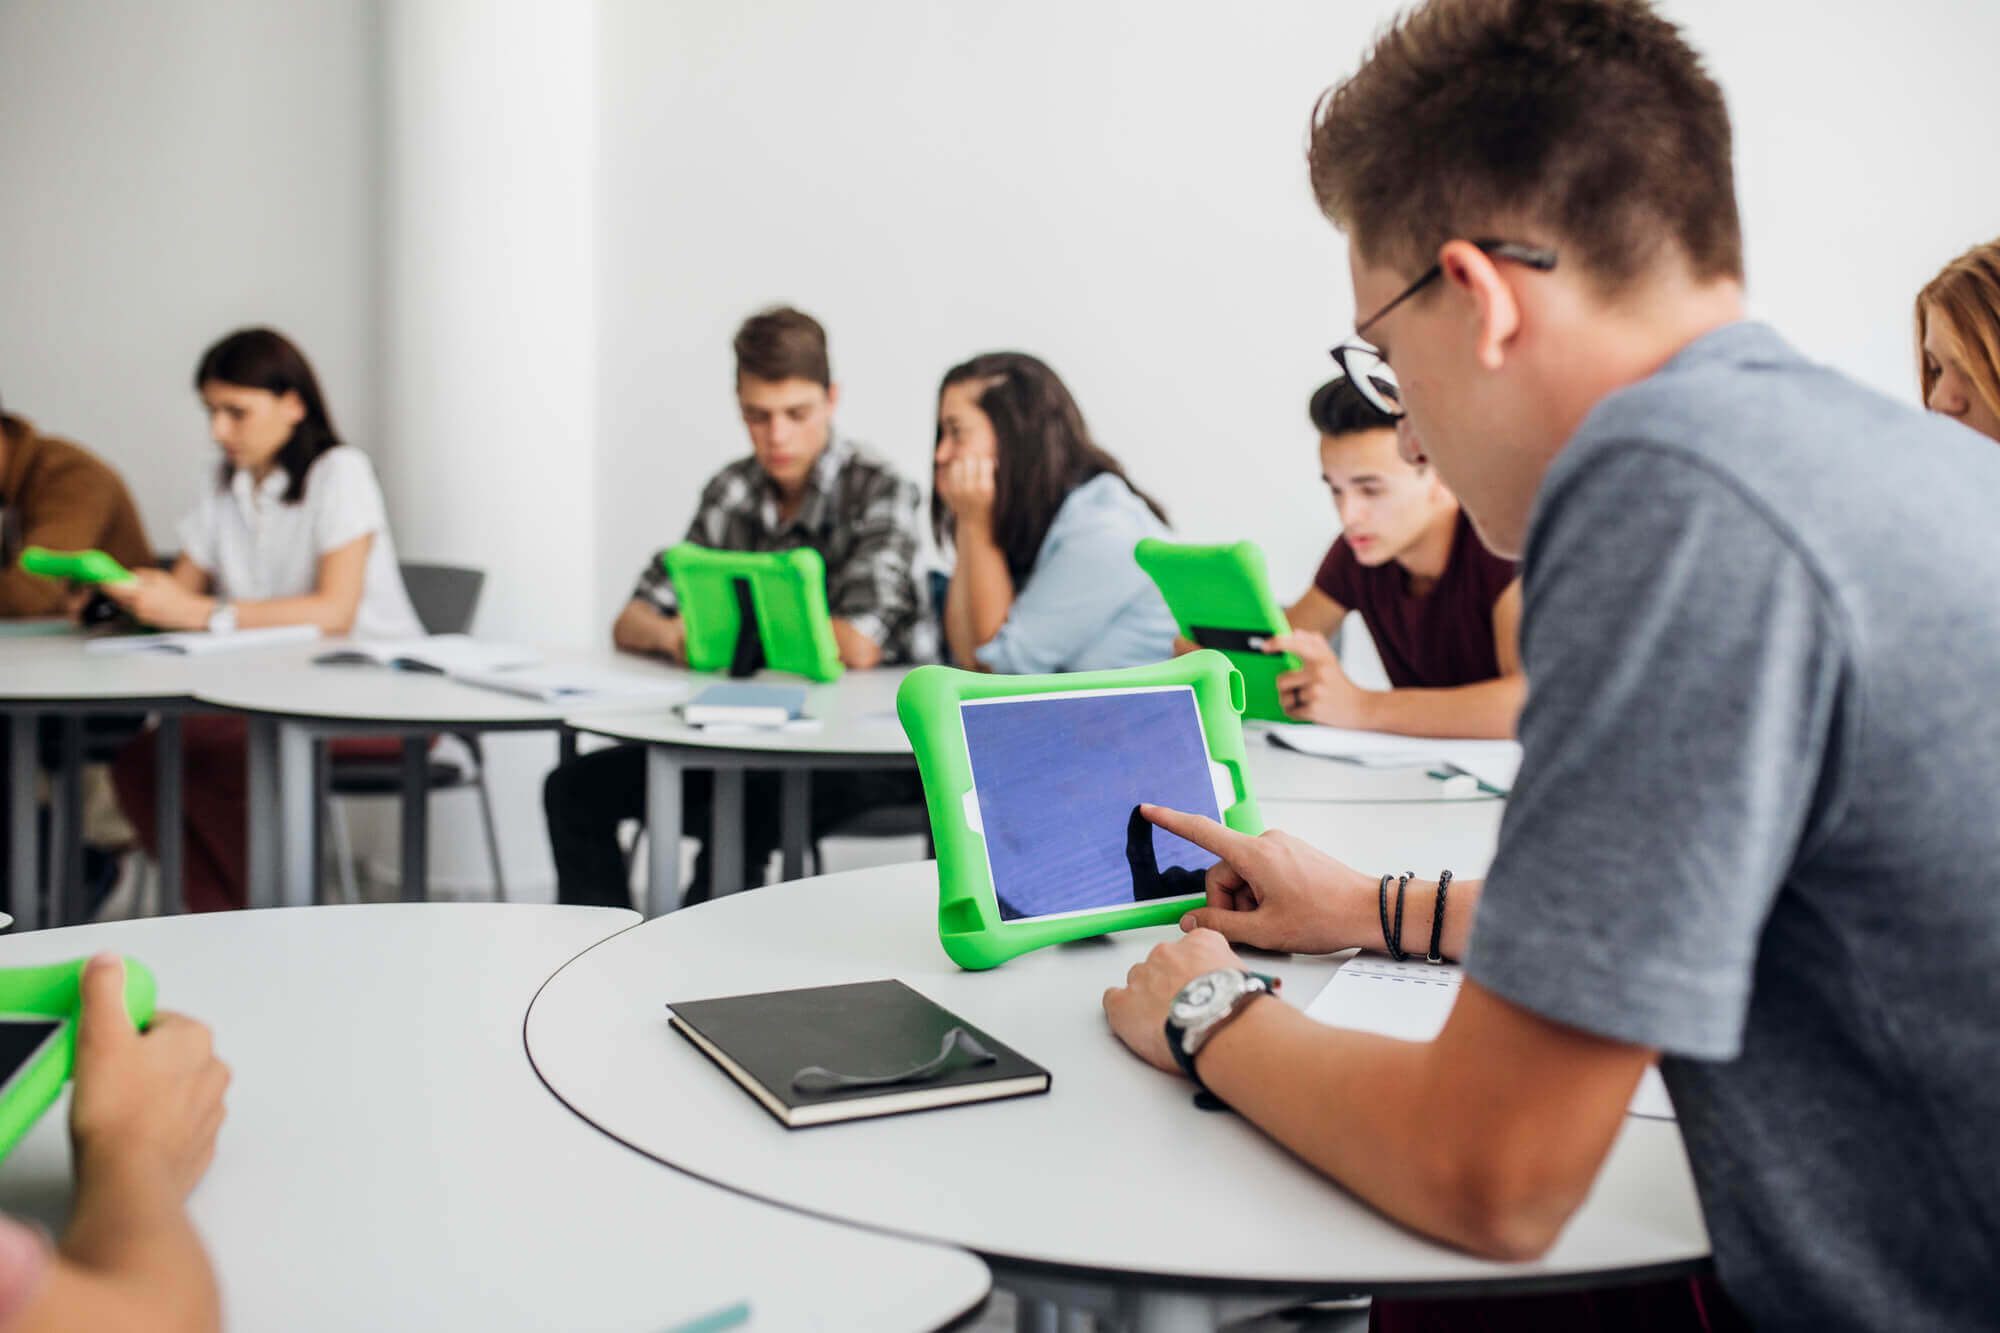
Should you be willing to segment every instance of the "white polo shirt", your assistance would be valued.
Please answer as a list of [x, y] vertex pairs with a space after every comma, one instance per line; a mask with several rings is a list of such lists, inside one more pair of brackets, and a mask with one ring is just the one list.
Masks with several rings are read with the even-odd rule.
[[302, 499], [295, 505], [281, 501], [289, 479], [282, 468], [273, 469], [261, 485], [253, 483], [248, 470], [236, 470], [227, 489], [217, 486], [212, 463], [206, 471], [201, 502], [179, 527], [180, 551], [211, 576], [215, 594], [230, 601], [254, 601], [310, 595], [317, 590], [318, 561], [365, 535], [374, 535], [367, 558], [362, 596], [352, 631], [355, 639], [402, 639], [424, 634], [402, 581], [379, 484], [367, 456], [352, 445], [338, 445], [319, 456], [307, 471]]

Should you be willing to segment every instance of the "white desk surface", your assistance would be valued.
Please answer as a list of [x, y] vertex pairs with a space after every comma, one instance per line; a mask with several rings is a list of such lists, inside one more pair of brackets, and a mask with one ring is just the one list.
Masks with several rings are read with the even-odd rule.
[[[931, 1330], [979, 1304], [989, 1288], [985, 1268], [963, 1251], [907, 1242], [814, 1220], [702, 1184], [625, 1149], [576, 1120], [538, 1081], [523, 1052], [521, 1018], [540, 981], [571, 955], [638, 918], [630, 912], [526, 905], [410, 904], [187, 916], [0, 937], [0, 966], [50, 961], [113, 947], [145, 960], [157, 975], [162, 1003], [203, 1017], [235, 1074], [215, 1162], [190, 1205], [221, 1277], [227, 1326], [239, 1329], [599, 1329], [654, 1333], [743, 1299], [752, 1305], [751, 1329]], [[0, 1167], [0, 1208], [59, 1226], [70, 1196], [65, 1096]]]
[[[338, 640], [288, 648], [281, 653], [211, 657], [195, 693], [202, 702], [247, 713], [330, 722], [427, 723], [474, 726], [557, 725], [567, 713], [589, 713], [593, 707], [631, 709], [630, 701], [587, 706], [574, 702], [552, 703], [459, 683], [444, 676], [369, 665], [316, 665], [311, 658], [340, 648]], [[688, 679], [691, 673], [664, 663], [608, 650], [543, 650], [547, 663], [609, 668], [632, 674]]]
[[[912, 750], [895, 713], [897, 689], [911, 668], [893, 667], [847, 672], [836, 681], [818, 685], [783, 673], [762, 672], [752, 679], [761, 684], [803, 686], [807, 691], [805, 714], [821, 721], [813, 730], [707, 729], [685, 725], [676, 711], [662, 707], [616, 712], [594, 712], [566, 719], [575, 729], [620, 740], [713, 749], [790, 754], [876, 754], [908, 757]], [[712, 673], [685, 673], [696, 695], [709, 684], [727, 683], [726, 678]]]
[[0, 702], [19, 704], [135, 701], [139, 703], [184, 699], [191, 695], [200, 672], [194, 660], [178, 656], [144, 655], [95, 655], [84, 652], [85, 637], [78, 633], [23, 637], [0, 637]]
[[[1311, 1289], [1404, 1290], [1573, 1279], [1697, 1264], [1709, 1246], [1676, 1126], [1629, 1117], [1590, 1197], [1549, 1254], [1533, 1263], [1505, 1264], [1474, 1258], [1414, 1236], [1316, 1175], [1239, 1118], [1195, 1110], [1186, 1081], [1153, 1069], [1125, 1052], [1103, 1023], [1100, 998], [1171, 926], [1025, 955], [987, 973], [960, 972], [936, 943], [934, 869], [926, 862], [756, 889], [653, 920], [587, 951], [552, 977], [530, 1009], [526, 1031], [531, 1058], [552, 1089], [583, 1116], [630, 1145], [707, 1179], [821, 1215], [962, 1245], [1000, 1261], [1108, 1275]], [[896, 976], [1051, 1069], [1050, 1094], [788, 1132], [669, 1027], [663, 1007], [669, 1001]], [[1256, 955], [1258, 965], [1284, 975], [1288, 1001], [1303, 1007], [1339, 961]]]

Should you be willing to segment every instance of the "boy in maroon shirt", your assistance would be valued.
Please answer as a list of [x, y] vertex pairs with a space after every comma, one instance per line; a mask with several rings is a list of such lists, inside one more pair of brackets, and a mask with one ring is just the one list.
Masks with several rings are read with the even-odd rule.
[[[1295, 653], [1303, 664], [1277, 680], [1284, 707], [1294, 717], [1336, 726], [1420, 736], [1510, 738], [1527, 689], [1517, 654], [1521, 593], [1514, 563], [1488, 551], [1454, 496], [1427, 463], [1407, 464], [1398, 453], [1395, 424], [1342, 377], [1318, 389], [1308, 410], [1320, 433], [1321, 464], [1343, 528], [1308, 590], [1286, 613], [1294, 632], [1268, 640], [1266, 651]], [[1350, 612], [1360, 614], [1375, 642], [1392, 687], [1389, 691], [1364, 690], [1349, 679], [1327, 641]], [[1390, 385], [1378, 380], [1377, 390], [1393, 397]]]

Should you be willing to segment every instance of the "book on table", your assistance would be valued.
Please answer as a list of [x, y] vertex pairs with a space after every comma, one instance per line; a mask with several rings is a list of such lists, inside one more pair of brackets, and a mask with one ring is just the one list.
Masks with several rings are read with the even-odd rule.
[[783, 727], [803, 720], [806, 694], [803, 687], [739, 683], [712, 684], [682, 706], [682, 718], [691, 726], [754, 727]]
[[1047, 1092], [1050, 1072], [897, 980], [864, 982], [670, 1003], [671, 1025], [787, 1127], [795, 1128]]

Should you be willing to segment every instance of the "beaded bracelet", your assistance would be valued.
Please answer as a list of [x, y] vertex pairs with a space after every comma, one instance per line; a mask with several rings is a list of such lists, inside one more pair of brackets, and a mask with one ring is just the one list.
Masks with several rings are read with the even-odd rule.
[[1445, 915], [1446, 897], [1449, 884], [1452, 878], [1452, 872], [1447, 869], [1441, 872], [1434, 908], [1430, 943], [1426, 961], [1432, 964], [1438, 964], [1445, 961], [1440, 952], [1441, 934]]

